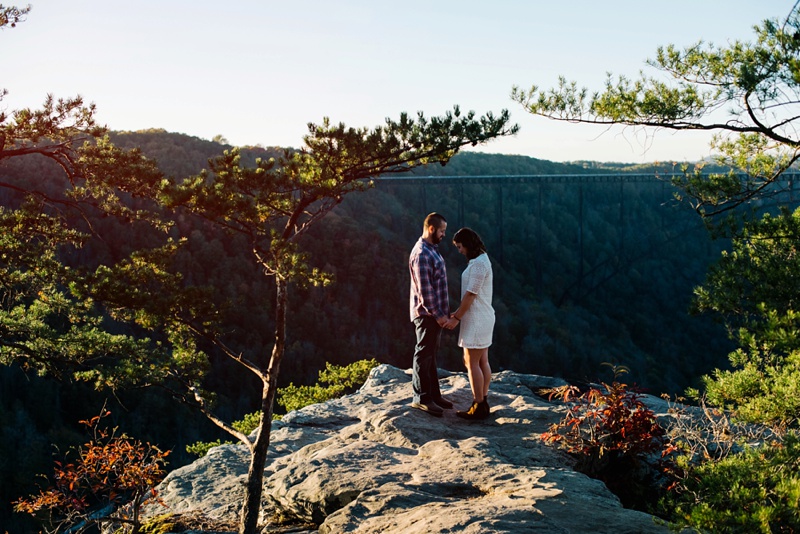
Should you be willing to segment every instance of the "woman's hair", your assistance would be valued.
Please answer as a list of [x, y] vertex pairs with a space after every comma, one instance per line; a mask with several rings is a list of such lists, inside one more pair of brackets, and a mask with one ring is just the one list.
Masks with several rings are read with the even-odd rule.
[[486, 248], [479, 235], [470, 228], [464, 227], [456, 232], [453, 238], [453, 243], [458, 243], [467, 249], [467, 259], [473, 259], [486, 252]]

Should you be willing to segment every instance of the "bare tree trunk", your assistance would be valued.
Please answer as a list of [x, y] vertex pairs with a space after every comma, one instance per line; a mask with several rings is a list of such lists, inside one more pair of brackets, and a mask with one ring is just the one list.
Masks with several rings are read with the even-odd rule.
[[246, 485], [245, 499], [241, 513], [239, 534], [257, 534], [259, 514], [263, 489], [263, 477], [270, 441], [273, 404], [277, 388], [277, 382], [281, 360], [284, 355], [287, 299], [287, 282], [279, 277], [276, 277], [277, 296], [276, 301], [276, 320], [275, 343], [267, 372], [263, 381], [261, 405], [261, 419], [254, 444], [251, 450], [251, 458]]

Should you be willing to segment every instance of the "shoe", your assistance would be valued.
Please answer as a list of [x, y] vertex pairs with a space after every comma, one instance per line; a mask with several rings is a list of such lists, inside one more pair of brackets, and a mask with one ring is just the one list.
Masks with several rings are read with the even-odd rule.
[[470, 407], [467, 411], [457, 411], [456, 414], [458, 417], [469, 420], [475, 420], [479, 419], [478, 415], [478, 408], [482, 404], [474, 401]]
[[490, 415], [490, 407], [488, 403], [488, 398], [485, 397], [483, 401], [479, 405], [478, 410], [480, 419], [487, 419]]
[[440, 407], [444, 409], [452, 409], [454, 406], [454, 404], [448, 400], [442, 397], [437, 398], [439, 399], [434, 400], [434, 403]]
[[474, 401], [467, 411], [457, 411], [456, 415], [464, 419], [471, 420], [482, 420], [488, 418], [490, 414], [490, 410], [487, 399], [482, 400], [484, 401], [478, 402]]
[[426, 403], [421, 403], [413, 402], [411, 405], [412, 407], [423, 411], [429, 414], [440, 418], [443, 414], [443, 410], [439, 406], [434, 403], [430, 402]]

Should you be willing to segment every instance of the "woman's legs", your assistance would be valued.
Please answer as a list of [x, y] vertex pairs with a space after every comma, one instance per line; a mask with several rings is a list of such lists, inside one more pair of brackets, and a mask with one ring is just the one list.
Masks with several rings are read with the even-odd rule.
[[474, 401], [479, 403], [485, 400], [491, 378], [491, 370], [488, 363], [488, 348], [478, 349], [464, 348], [464, 362], [467, 370]]
[[483, 399], [486, 400], [488, 395], [490, 380], [491, 382], [491, 368], [488, 361], [488, 348], [484, 348], [486, 349], [481, 349], [483, 352], [479, 362], [479, 365], [482, 372], [483, 378]]
[[464, 348], [464, 360], [467, 371], [474, 400], [470, 408], [466, 412], [458, 411], [455, 415], [470, 420], [478, 420], [487, 418], [490, 414], [490, 409], [487, 400], [488, 389], [491, 378], [491, 370], [488, 363], [488, 348], [478, 349]]

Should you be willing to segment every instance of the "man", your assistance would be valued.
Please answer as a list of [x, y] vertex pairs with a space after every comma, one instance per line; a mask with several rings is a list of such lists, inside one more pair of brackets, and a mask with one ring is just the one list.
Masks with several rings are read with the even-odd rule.
[[412, 407], [422, 410], [431, 415], [441, 417], [444, 409], [452, 408], [454, 404], [442, 398], [439, 388], [436, 357], [440, 341], [442, 329], [449, 323], [449, 302], [446, 270], [444, 260], [438, 250], [438, 245], [444, 238], [447, 225], [445, 218], [437, 213], [431, 213], [425, 218], [422, 235], [412, 250], [409, 257], [409, 267], [411, 280], [410, 291], [410, 317], [415, 326], [417, 342], [413, 358], [412, 378], [413, 398]]

